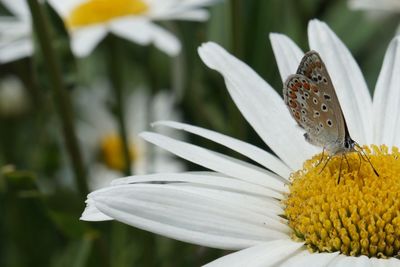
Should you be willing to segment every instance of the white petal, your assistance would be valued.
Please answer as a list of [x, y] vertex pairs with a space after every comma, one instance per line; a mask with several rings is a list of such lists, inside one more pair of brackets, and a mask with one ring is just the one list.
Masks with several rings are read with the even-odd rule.
[[271, 33], [269, 36], [275, 57], [278, 66], [282, 81], [285, 82], [289, 75], [296, 73], [297, 69], [302, 58], [304, 54], [302, 50], [289, 38], [286, 35], [274, 33]]
[[69, 15], [73, 9], [80, 5], [84, 1], [80, 0], [61, 0], [63, 1], [57, 0], [48, 0], [49, 4], [53, 7], [60, 16], [65, 17], [69, 16]]
[[400, 115], [400, 75], [399, 77], [400, 69], [400, 37], [396, 37], [390, 44], [387, 50], [375, 90], [373, 103], [374, 111], [374, 144], [385, 144], [390, 147], [394, 145], [399, 147], [400, 143]]
[[32, 40], [28, 37], [18, 41], [7, 43], [9, 44], [1, 44], [0, 55], [0, 63], [4, 64], [13, 61], [27, 57], [31, 56], [33, 52], [33, 47]]
[[228, 192], [236, 192], [244, 195], [260, 197], [269, 202], [268, 207], [269, 208], [277, 213], [275, 214], [282, 213], [281, 205], [278, 199], [283, 199], [282, 195], [275, 192], [264, 187], [233, 178], [227, 177], [217, 173], [209, 172], [187, 172], [183, 173], [173, 173], [153, 174], [137, 176], [139, 175], [117, 179], [112, 182], [111, 185], [118, 185], [150, 182], [155, 183], [185, 183], [189, 185], [197, 185], [201, 187], [217, 189]]
[[223, 267], [227, 266], [232, 267], [237, 267], [248, 266], [255, 267], [259, 266], [260, 267], [277, 266], [276, 264], [288, 257], [298, 249], [303, 246], [303, 243], [297, 243], [290, 240], [277, 240], [268, 242], [234, 253], [228, 255], [218, 259], [204, 266], [207, 267]]
[[201, 7], [213, 4], [218, 1], [197, 1], [199, 0], [172, 1], [164, 0], [160, 1], [155, 0], [148, 2], [150, 7], [148, 12], [146, 15], [153, 19], [158, 20], [172, 20], [177, 19], [181, 20], [198, 21], [204, 21], [209, 18], [209, 14], [207, 10], [201, 8]]
[[19, 16], [18, 17], [27, 21], [29, 21], [31, 16], [30, 15], [29, 9], [27, 5], [26, 0], [1, 0], [1, 3], [6, 6], [7, 9], [15, 15]]
[[[364, 256], [361, 256], [365, 258], [364, 260], [359, 262], [357, 260], [356, 262], [358, 266], [362, 266], [381, 267], [396, 267], [400, 266], [400, 260], [395, 258], [384, 259], [372, 258], [368, 258]], [[367, 263], [366, 259], [367, 260], [368, 260], [369, 265], [365, 264], [366, 265], [362, 265], [363, 263]]]
[[91, 221], [103, 221], [112, 220], [114, 219], [104, 214], [95, 207], [94, 202], [93, 200], [89, 199], [87, 199], [86, 202], [86, 207], [80, 218], [80, 220]]
[[181, 50], [181, 44], [179, 40], [173, 34], [161, 27], [156, 24], [152, 23], [153, 38], [153, 42], [156, 47], [170, 56], [175, 56], [179, 54]]
[[178, 5], [188, 8], [194, 8], [202, 6], [207, 6], [212, 5], [219, 2], [223, 2], [220, 0], [184, 0], [179, 2], [180, 4]]
[[209, 190], [203, 190], [199, 188], [185, 188], [178, 185], [137, 184], [108, 187], [90, 194], [88, 198], [93, 201], [97, 209], [103, 213], [117, 220], [133, 226], [179, 240], [211, 247], [227, 249], [239, 249], [257, 244], [264, 241], [289, 238], [287, 226], [256, 212], [248, 210], [240, 205], [240, 200], [215, 198], [216, 194], [210, 194]]
[[156, 14], [152, 17], [156, 20], [176, 20], [197, 21], [205, 21], [209, 19], [209, 13], [207, 10], [203, 9], [200, 9], [196, 10], [191, 10], [175, 13], [177, 12], [169, 12], [166, 14]]
[[290, 258], [286, 261], [279, 265], [281, 267], [296, 267], [300, 266], [311, 267], [317, 267], [326, 266], [335, 258], [340, 254], [338, 252], [330, 253], [311, 253], [306, 249], [304, 247], [304, 250]]
[[246, 119], [269, 147], [289, 166], [293, 169], [297, 169], [301, 168], [304, 161], [309, 158], [319, 150], [307, 143], [302, 135], [303, 132], [297, 127], [295, 121], [291, 117], [282, 99], [271, 87], [271, 86], [258, 76], [251, 68], [228, 53], [222, 48], [214, 43], [205, 43], [199, 49], [199, 54], [205, 64], [209, 67], [218, 71], [224, 76], [226, 84], [230, 94], [238, 107]]
[[141, 132], [146, 130], [148, 128], [151, 121], [151, 116], [148, 111], [148, 107], [151, 97], [148, 91], [144, 88], [136, 88], [125, 97], [126, 101], [125, 104], [126, 124], [130, 135], [133, 140], [137, 139], [137, 135]]
[[129, 18], [120, 19], [113, 21], [110, 25], [112, 32], [121, 37], [142, 45], [147, 45], [153, 43], [156, 47], [170, 56], [176, 56], [180, 52], [181, 48], [180, 42], [173, 34], [154, 23], [150, 21], [142, 19], [137, 19], [129, 17]]
[[151, 43], [152, 39], [150, 31], [151, 31], [151, 22], [142, 18], [138, 19], [133, 18], [129, 17], [125, 17], [123, 18], [111, 21], [109, 25], [110, 30], [115, 34], [123, 38], [127, 39], [140, 45], [147, 45]]
[[282, 161], [271, 154], [255, 146], [225, 135], [206, 129], [182, 123], [169, 121], [160, 121], [152, 124], [155, 126], [161, 125], [165, 126], [183, 130], [200, 136], [206, 138], [231, 149], [247, 157], [269, 169], [276, 173], [282, 177], [287, 179], [289, 176], [291, 171]]
[[350, 52], [342, 42], [326, 24], [317, 20], [312, 20], [309, 24], [308, 33], [310, 48], [317, 51], [321, 56], [325, 63], [331, 77], [345, 117], [350, 134], [354, 140], [361, 144], [370, 144], [372, 141], [372, 101], [367, 86], [360, 69]]
[[400, 10], [400, 2], [397, 0], [383, 0], [379, 1], [371, 0], [349, 0], [348, 4], [350, 8], [355, 9], [364, 9], [376, 11], [395, 12], [399, 12]]
[[96, 25], [94, 26], [82, 27], [71, 32], [71, 48], [74, 54], [78, 57], [84, 57], [88, 56], [106, 35], [107, 34], [107, 30], [104, 25]]
[[286, 191], [283, 182], [277, 177], [267, 171], [256, 166], [210, 150], [184, 142], [178, 141], [162, 135], [148, 132], [145, 132], [139, 135], [146, 140], [175, 154], [180, 157], [215, 171], [223, 173], [223, 174], [245, 180], [252, 183], [261, 185], [282, 192]]
[[344, 266], [355, 267], [379, 267], [400, 266], [400, 260], [395, 258], [383, 259], [373, 258], [369, 258], [365, 256], [353, 257], [342, 255], [340, 255], [334, 259], [328, 266], [331, 267], [340, 267]]
[[347, 256], [342, 254], [340, 255], [339, 255], [327, 266], [332, 267], [340, 267], [344, 266], [355, 267], [363, 267], [374, 266], [376, 265], [372, 265], [371, 259], [365, 256], [355, 257]]

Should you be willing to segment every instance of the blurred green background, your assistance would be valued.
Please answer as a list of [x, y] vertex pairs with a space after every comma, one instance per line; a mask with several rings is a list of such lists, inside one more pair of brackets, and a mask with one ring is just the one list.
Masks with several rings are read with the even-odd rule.
[[[228, 252], [187, 244], [142, 231], [116, 222], [89, 223], [78, 220], [84, 208], [82, 197], [74, 186], [66, 186], [56, 178], [65, 167], [65, 150], [62, 146], [60, 125], [55, 109], [47, 73], [44, 67], [43, 57], [36, 45], [34, 56], [0, 66], [0, 80], [10, 75], [15, 75], [21, 80], [28, 95], [28, 101], [22, 111], [15, 114], [0, 114], [0, 266], [198, 266], [224, 255]], [[310, 19], [317, 18], [327, 23], [349, 48], [359, 64], [372, 91], [375, 85], [387, 46], [395, 34], [399, 19], [397, 14], [372, 15], [366, 12], [350, 10], [346, 1], [298, 0], [226, 0], [209, 8], [211, 13], [210, 21], [204, 23], [180, 21], [162, 22], [163, 26], [176, 34], [183, 44], [183, 51], [177, 58], [170, 58], [152, 46], [145, 47], [111, 36], [124, 53], [118, 59], [122, 87], [126, 90], [133, 90], [139, 84], [145, 84], [152, 95], [166, 87], [177, 96], [176, 108], [182, 113], [184, 122], [215, 130], [257, 145], [267, 149], [240, 114], [228, 95], [223, 80], [218, 73], [208, 69], [200, 60], [197, 54], [197, 48], [202, 42], [213, 41], [220, 44], [237, 57], [248, 64], [280, 93], [282, 85], [268, 36], [270, 32], [284, 33], [293, 39], [304, 51], [308, 50], [307, 39], [307, 24]], [[109, 77], [108, 48], [106, 39], [88, 58], [77, 59], [73, 57], [68, 44], [68, 37], [61, 21], [50, 7], [45, 6], [50, 18], [57, 55], [62, 61], [63, 76], [70, 92], [89, 84], [96, 79]], [[233, 152], [199, 138], [188, 136], [190, 142], [229, 154]], [[188, 169], [195, 170], [200, 168], [185, 162]], [[10, 14], [3, 6], [1, 14]]]

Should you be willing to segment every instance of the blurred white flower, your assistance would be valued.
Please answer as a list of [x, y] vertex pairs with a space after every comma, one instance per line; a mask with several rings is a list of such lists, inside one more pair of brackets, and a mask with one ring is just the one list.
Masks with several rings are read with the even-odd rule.
[[[349, 8], [356, 10], [363, 10], [367, 11], [367, 16], [370, 20], [374, 21], [378, 21], [387, 16], [393, 14], [400, 13], [400, 0], [383, 0], [379, 1], [373, 0], [348, 0]], [[400, 34], [400, 23], [396, 31], [396, 35]]]
[[30, 102], [25, 88], [21, 81], [17, 77], [13, 76], [8, 76], [0, 80], [0, 115], [4, 117], [8, 117], [17, 116], [23, 113], [28, 110]]
[[207, 20], [209, 16], [209, 12], [201, 7], [215, 3], [218, 0], [116, 0], [112, 1], [104, 0], [48, 0], [63, 19], [71, 35], [71, 46], [73, 51], [77, 56], [82, 57], [89, 55], [96, 46], [108, 33], [112, 33], [116, 35], [141, 45], [146, 45], [153, 44], [161, 50], [171, 56], [177, 55], [180, 51], [181, 45], [178, 39], [168, 31], [152, 21], [169, 20], [180, 20], [203, 21]]
[[[122, 142], [119, 136], [118, 127], [115, 117], [111, 114], [108, 101], [109, 97], [107, 88], [103, 86], [99, 86], [92, 89], [83, 88], [76, 91], [74, 97], [78, 104], [78, 110], [80, 119], [77, 126], [78, 135], [83, 147], [83, 151], [87, 160], [90, 162], [90, 178], [89, 185], [91, 189], [96, 189], [109, 184], [110, 181], [121, 176], [124, 164], [122, 150]], [[162, 149], [153, 147], [137, 136], [139, 133], [147, 129], [152, 121], [163, 119], [169, 119], [180, 120], [180, 116], [174, 108], [174, 96], [166, 91], [160, 92], [153, 97], [144, 89], [137, 89], [129, 94], [126, 98], [125, 107], [125, 115], [132, 162], [132, 171], [136, 174], [141, 174], [149, 172], [180, 171], [184, 170], [181, 162], [177, 160], [169, 153]]]
[[15, 16], [0, 16], [0, 63], [6, 63], [17, 60], [22, 58], [31, 56], [33, 52], [33, 45], [31, 35], [31, 17], [27, 6], [25, 0], [0, 0], [0, 2]]
[[398, 0], [379, 0], [381, 1], [373, 0], [349, 0], [349, 4], [350, 8], [357, 9], [362, 9], [376, 11], [383, 11], [396, 13], [394, 12], [400, 12], [400, 1]]

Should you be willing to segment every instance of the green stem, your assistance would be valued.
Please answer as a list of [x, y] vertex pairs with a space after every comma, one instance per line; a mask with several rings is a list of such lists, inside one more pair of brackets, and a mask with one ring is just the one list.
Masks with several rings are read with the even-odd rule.
[[243, 22], [244, 22], [242, 18], [243, 14], [243, 9], [242, 0], [232, 0], [231, 5], [231, 16], [232, 32], [233, 50], [236, 57], [241, 58], [242, 58], [243, 54]]
[[124, 174], [128, 176], [132, 175], [131, 166], [131, 157], [129, 149], [129, 143], [125, 117], [124, 111], [125, 109], [123, 92], [123, 88], [121, 76], [122, 71], [120, 58], [121, 54], [118, 45], [118, 40], [116, 36], [110, 35], [108, 39], [109, 49], [108, 58], [109, 72], [114, 94], [115, 102], [115, 111], [117, 119], [119, 130], [119, 134], [122, 141], [122, 146], [124, 162]]
[[64, 85], [60, 63], [55, 53], [52, 43], [52, 39], [50, 33], [51, 30], [49, 26], [50, 24], [42, 6], [39, 4], [38, 0], [28, 0], [28, 4], [32, 15], [34, 28], [38, 38], [39, 46], [43, 55], [44, 63], [48, 73], [54, 98], [62, 125], [62, 129], [66, 147], [71, 161], [73, 170], [75, 175], [75, 179], [77, 186], [82, 198], [85, 199], [89, 191], [86, 180], [86, 175], [77, 139], [75, 134], [70, 97]]

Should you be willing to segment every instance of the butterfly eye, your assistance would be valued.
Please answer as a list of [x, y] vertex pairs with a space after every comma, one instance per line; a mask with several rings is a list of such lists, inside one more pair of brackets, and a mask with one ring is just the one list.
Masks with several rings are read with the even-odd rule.
[[326, 78], [324, 76], [323, 81], [325, 84], [328, 82]]
[[309, 98], [309, 95], [306, 91], [304, 94], [306, 98]]
[[326, 105], [324, 104], [322, 104], [321, 107], [322, 111], [327, 112], [328, 109]]
[[316, 104], [318, 104], [318, 100], [314, 97], [313, 99], [313, 103]]
[[331, 120], [329, 118], [327, 121], [327, 125], [330, 127], [332, 127], [333, 124]]

